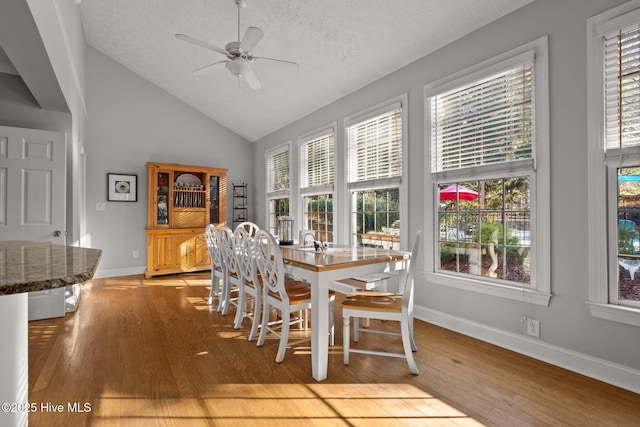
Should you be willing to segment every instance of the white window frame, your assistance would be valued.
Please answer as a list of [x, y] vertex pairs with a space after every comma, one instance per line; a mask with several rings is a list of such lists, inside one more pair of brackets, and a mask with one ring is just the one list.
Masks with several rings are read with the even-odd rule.
[[[424, 86], [425, 124], [425, 230], [431, 230], [425, 234], [425, 281], [431, 283], [548, 307], [551, 297], [550, 266], [550, 193], [549, 130], [548, 38], [544, 36], [531, 42]], [[531, 233], [532, 269], [530, 286], [512, 285], [476, 276], [450, 274], [438, 271], [436, 264], [436, 248], [439, 229], [436, 210], [439, 202], [438, 198], [437, 181], [431, 173], [431, 97], [457, 87], [480, 80], [522, 62], [522, 58], [532, 54], [535, 58], [534, 75], [534, 147], [533, 173], [524, 173], [520, 161], [512, 164], [485, 166], [481, 170], [463, 173], [453, 170], [440, 175], [451, 181], [478, 180], [528, 175], [530, 179]]]
[[609, 241], [607, 222], [608, 212], [611, 212], [613, 201], [607, 199], [608, 192], [614, 187], [607, 188], [607, 172], [613, 165], [608, 167], [605, 158], [605, 135], [603, 82], [604, 77], [603, 54], [603, 35], [625, 27], [635, 22], [640, 22], [640, 2], [634, 0], [593, 17], [587, 21], [588, 35], [587, 69], [588, 89], [587, 99], [588, 113], [588, 253], [589, 299], [587, 303], [593, 317], [631, 325], [640, 326], [640, 309], [611, 303], [609, 297], [609, 272], [612, 267], [613, 258], [608, 255], [608, 248], [616, 242]]
[[[265, 151], [265, 192], [266, 196], [265, 211], [265, 223], [270, 231], [271, 227], [271, 219], [270, 204], [272, 200], [276, 199], [289, 198], [289, 215], [292, 215], [291, 191], [292, 183], [292, 163], [291, 140], [285, 143]], [[285, 152], [288, 152], [289, 156], [289, 172], [290, 176], [289, 183], [289, 188], [285, 190], [269, 191], [269, 158]], [[277, 230], [277, 224], [275, 226]]]
[[[299, 199], [298, 210], [299, 214], [297, 220], [300, 225], [301, 230], [305, 224], [304, 218], [305, 212], [304, 199], [309, 196], [324, 195], [330, 194], [332, 198], [332, 213], [334, 224], [333, 234], [334, 238], [334, 243], [338, 241], [337, 219], [339, 204], [336, 195], [336, 187], [338, 172], [338, 167], [337, 156], [338, 152], [337, 145], [337, 133], [338, 125], [336, 121], [307, 133], [297, 138], [298, 158], [298, 170], [300, 187], [298, 201]], [[334, 175], [332, 184], [320, 186], [311, 186], [302, 188], [303, 177], [302, 156], [302, 148], [304, 144], [313, 140], [321, 137], [333, 132], [334, 155], [333, 159]]]
[[[409, 167], [408, 154], [408, 117], [409, 113], [407, 92], [358, 112], [347, 116], [343, 120], [343, 179], [345, 190], [345, 204], [348, 208], [346, 212], [341, 213], [340, 219], [346, 220], [349, 225], [345, 238], [352, 244], [353, 229], [357, 226], [353, 222], [351, 212], [353, 211], [352, 192], [357, 191], [370, 191], [393, 188], [399, 188], [400, 204], [400, 249], [409, 251], [408, 232], [408, 189], [407, 180]], [[348, 130], [350, 126], [359, 123], [390, 111], [400, 106], [402, 110], [402, 174], [398, 177], [378, 179], [351, 183], [349, 179], [349, 141]]]

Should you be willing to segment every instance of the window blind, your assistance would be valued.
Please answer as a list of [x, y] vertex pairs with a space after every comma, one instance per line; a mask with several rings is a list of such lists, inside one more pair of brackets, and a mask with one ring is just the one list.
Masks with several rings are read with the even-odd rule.
[[289, 190], [289, 150], [286, 150], [272, 155], [267, 158], [267, 192], [270, 193]]
[[533, 158], [533, 59], [484, 79], [450, 90], [431, 98], [432, 144], [432, 171], [437, 172]]
[[606, 149], [621, 148], [640, 145], [640, 28], [636, 27], [613, 33], [605, 37], [604, 49], [605, 61], [604, 83], [605, 87], [605, 137]]
[[398, 107], [380, 115], [365, 120], [347, 127], [348, 142], [349, 183], [373, 180], [381, 178], [402, 177], [402, 108]]
[[334, 183], [334, 132], [332, 131], [324, 135], [305, 142], [301, 145], [300, 155], [301, 157], [301, 188], [309, 188], [330, 185]]

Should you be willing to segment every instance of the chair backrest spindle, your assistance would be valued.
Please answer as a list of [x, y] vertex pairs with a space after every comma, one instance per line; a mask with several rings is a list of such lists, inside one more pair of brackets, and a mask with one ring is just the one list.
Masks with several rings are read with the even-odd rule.
[[236, 263], [236, 259], [234, 251], [233, 242], [233, 233], [228, 227], [223, 226], [219, 229], [220, 235], [221, 246], [223, 250], [223, 258], [226, 266], [226, 270], [227, 274], [232, 275], [237, 275]]
[[242, 222], [236, 226], [236, 230], [239, 228], [243, 228], [249, 235], [249, 236], [253, 238], [259, 229], [258, 225], [254, 223], [249, 221], [244, 221], [246, 222]]
[[235, 265], [237, 273], [243, 280], [247, 281], [256, 282], [255, 272], [254, 245], [254, 239], [246, 229], [241, 227], [237, 227], [233, 234], [233, 244], [235, 256]]
[[261, 275], [262, 283], [266, 293], [270, 292], [277, 294], [282, 301], [288, 305], [289, 299], [285, 287], [285, 275], [283, 259], [279, 246], [272, 235], [265, 230], [259, 230], [254, 237], [255, 243], [256, 264]]

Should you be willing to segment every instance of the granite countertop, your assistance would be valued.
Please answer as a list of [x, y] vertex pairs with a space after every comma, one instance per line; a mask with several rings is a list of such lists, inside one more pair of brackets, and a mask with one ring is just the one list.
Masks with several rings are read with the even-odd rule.
[[102, 252], [100, 249], [93, 249], [53, 244], [46, 242], [14, 241], [0, 241], [0, 296], [12, 294], [52, 289], [83, 282], [93, 277]]

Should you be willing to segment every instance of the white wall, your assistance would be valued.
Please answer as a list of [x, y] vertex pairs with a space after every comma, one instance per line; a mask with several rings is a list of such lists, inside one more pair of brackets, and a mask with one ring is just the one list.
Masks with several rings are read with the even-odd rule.
[[84, 159], [81, 155], [83, 148], [85, 114], [84, 63], [84, 37], [78, 4], [71, 1], [45, 0], [10, 0], [14, 1], [26, 1], [36, 24], [59, 86], [71, 115], [71, 131], [67, 133], [67, 244], [80, 245], [84, 223], [84, 179]]
[[[142, 273], [146, 258], [147, 178], [145, 163], [149, 161], [228, 168], [227, 184], [246, 182], [250, 183], [254, 179], [251, 167], [252, 147], [246, 140], [198, 112], [93, 48], [86, 46], [87, 119], [84, 145], [87, 153], [87, 242], [90, 246], [104, 250], [97, 272], [97, 277]], [[106, 202], [107, 176], [109, 172], [138, 174], [138, 202]], [[95, 203], [106, 203], [106, 211], [96, 211]], [[227, 219], [231, 220], [232, 202], [228, 200]], [[135, 259], [131, 256], [134, 250], [140, 252], [140, 258]]]
[[[638, 327], [592, 318], [585, 302], [588, 298], [587, 268], [587, 88], [586, 84], [587, 40], [586, 20], [592, 16], [623, 3], [623, 0], [538, 0], [419, 60], [254, 143], [254, 209], [258, 222], [263, 223], [265, 218], [264, 169], [264, 151], [335, 120], [341, 130], [343, 117], [405, 92], [409, 92], [409, 155], [407, 159], [409, 170], [409, 230], [429, 230], [424, 221], [424, 128], [423, 85], [546, 35], [549, 35], [550, 73], [551, 202], [551, 287], [553, 295], [549, 307], [534, 306], [511, 300], [426, 283], [423, 276], [416, 277], [416, 301], [421, 318], [616, 384], [640, 392], [640, 331]], [[521, 318], [523, 314], [538, 319], [542, 328], [540, 340], [528, 338]], [[418, 262], [418, 270], [425, 264]]]

